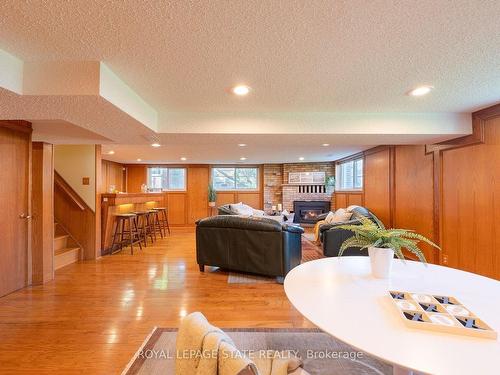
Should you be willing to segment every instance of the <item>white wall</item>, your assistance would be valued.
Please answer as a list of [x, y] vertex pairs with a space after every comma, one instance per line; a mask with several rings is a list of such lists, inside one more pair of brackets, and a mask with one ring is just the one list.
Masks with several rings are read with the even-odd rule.
[[100, 95], [105, 99], [143, 124], [156, 132], [157, 128], [158, 115], [156, 110], [145, 101], [112, 71], [102, 61], [100, 64]]
[[[64, 179], [79, 195], [91, 209], [95, 211], [95, 200], [96, 190], [95, 186], [96, 178], [95, 153], [95, 145], [56, 145], [54, 151], [54, 165], [55, 169]], [[82, 185], [82, 177], [90, 177], [90, 185]]]
[[19, 59], [12, 55], [0, 49], [0, 87], [4, 88], [10, 91], [12, 91], [18, 94], [22, 94], [23, 76], [23, 62]]

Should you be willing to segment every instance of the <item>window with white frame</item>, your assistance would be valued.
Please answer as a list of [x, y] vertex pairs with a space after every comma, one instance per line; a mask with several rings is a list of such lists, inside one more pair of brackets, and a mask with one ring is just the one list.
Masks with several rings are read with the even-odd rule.
[[255, 167], [214, 167], [212, 170], [212, 183], [215, 189], [219, 191], [224, 190], [258, 190], [258, 176], [259, 168]]
[[149, 167], [148, 170], [147, 183], [149, 188], [153, 191], [157, 191], [178, 190], [182, 191], [186, 190], [186, 168], [154, 167]]
[[362, 190], [363, 186], [363, 158], [359, 158], [339, 163], [336, 166], [336, 190], [340, 191], [345, 190]]

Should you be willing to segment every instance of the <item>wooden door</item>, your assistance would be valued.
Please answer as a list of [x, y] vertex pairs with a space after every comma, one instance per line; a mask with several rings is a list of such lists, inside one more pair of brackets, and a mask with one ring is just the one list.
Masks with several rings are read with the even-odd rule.
[[5, 295], [28, 285], [29, 281], [28, 264], [29, 207], [30, 163], [31, 133], [31, 126], [0, 121], [0, 255], [0, 296]]

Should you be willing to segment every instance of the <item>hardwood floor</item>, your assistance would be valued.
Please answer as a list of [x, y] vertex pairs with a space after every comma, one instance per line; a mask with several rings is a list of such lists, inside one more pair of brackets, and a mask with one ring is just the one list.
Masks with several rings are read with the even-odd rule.
[[119, 374], [134, 354], [153, 327], [177, 327], [183, 315], [195, 311], [202, 311], [212, 323], [224, 327], [312, 327], [311, 323], [305, 320], [288, 302], [282, 286], [278, 284], [227, 284], [227, 274], [220, 272], [200, 274], [195, 259], [194, 231], [190, 229], [177, 229], [171, 236], [131, 256], [128, 250], [116, 255], [104, 257], [96, 261], [88, 261], [72, 264], [57, 271], [55, 280], [44, 285], [24, 289], [6, 296], [0, 299], [0, 374]]

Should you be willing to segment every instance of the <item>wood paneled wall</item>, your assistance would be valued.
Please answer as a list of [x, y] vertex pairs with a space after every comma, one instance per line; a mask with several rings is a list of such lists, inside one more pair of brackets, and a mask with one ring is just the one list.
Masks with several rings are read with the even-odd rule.
[[[430, 154], [426, 154], [424, 145], [418, 145], [414, 146], [396, 146], [394, 157], [395, 161], [394, 176], [394, 200], [392, 204], [393, 226], [400, 228], [407, 228], [415, 230], [431, 239], [438, 241], [434, 232], [434, 211], [433, 188], [433, 156]], [[422, 247], [427, 260], [433, 263], [439, 263], [439, 251], [428, 245], [423, 244]]]
[[242, 202], [254, 208], [258, 209], [262, 209], [262, 196], [261, 192], [249, 192], [227, 191], [222, 192], [218, 192], [217, 197], [216, 205], [219, 206], [226, 204], [229, 204]]
[[500, 105], [497, 113], [492, 116], [486, 111], [481, 111], [475, 115], [475, 119], [482, 128], [483, 142], [467, 146], [441, 150], [441, 209], [440, 213], [441, 223], [441, 241], [443, 248], [443, 254], [448, 265], [494, 278], [500, 279], [500, 228], [498, 224], [500, 220]]
[[208, 216], [208, 187], [210, 176], [210, 169], [208, 165], [200, 166], [190, 166], [187, 170], [187, 200], [188, 198], [187, 206], [188, 210], [187, 219], [187, 224], [193, 225], [197, 220]]
[[[366, 207], [375, 213], [387, 224], [395, 227], [412, 229], [432, 239], [442, 247], [441, 251], [422, 245], [428, 261], [500, 279], [500, 239], [498, 228], [500, 215], [500, 104], [472, 114], [473, 134], [435, 145], [391, 146], [380, 146], [364, 152], [365, 164], [364, 187], [361, 199]], [[348, 201], [352, 193], [336, 192], [336, 207], [347, 206], [352, 203]]]
[[[187, 169], [187, 187], [186, 191], [173, 191], [165, 193], [165, 204], [168, 208], [168, 212], [169, 224], [173, 226], [192, 226], [198, 219], [209, 216], [215, 212], [209, 209], [208, 202], [208, 185], [210, 181], [211, 165], [202, 164], [200, 165], [180, 165]], [[218, 192], [217, 202], [217, 206], [229, 203], [243, 202], [253, 207], [261, 209], [263, 205], [263, 188], [262, 167], [260, 167], [260, 183], [259, 190], [255, 191], [230, 191]], [[131, 193], [140, 192], [141, 185], [147, 181], [147, 169], [150, 165], [126, 165], [127, 185], [127, 192]], [[167, 165], [171, 167], [180, 167], [178, 166]]]
[[42, 284], [54, 278], [54, 179], [54, 160], [53, 145], [42, 142], [33, 142], [32, 147], [32, 234], [31, 242], [32, 244], [32, 284]]
[[82, 249], [83, 259], [94, 259], [100, 255], [100, 239], [95, 238], [100, 235], [100, 228], [95, 230], [99, 223], [96, 219], [96, 215], [62, 178], [56, 172], [54, 187], [54, 215], [56, 220], [67, 232], [71, 234], [78, 244]]
[[124, 166], [118, 163], [106, 160], [102, 160], [101, 179], [101, 186], [100, 193], [107, 193], [110, 185], [115, 185], [116, 189], [121, 192], [126, 191], [125, 181], [124, 174]]
[[392, 169], [393, 163], [392, 159], [393, 147], [382, 147], [373, 149], [365, 152], [364, 163], [364, 203], [387, 226], [392, 226], [393, 220], [391, 213], [391, 195], [393, 194], [392, 183]]
[[126, 191], [129, 193], [134, 193], [141, 192], [141, 184], [147, 184], [147, 167], [149, 166], [143, 165], [126, 165]]
[[335, 192], [334, 197], [335, 209], [342, 208], [346, 208], [352, 205], [357, 205], [364, 206], [364, 196], [362, 191], [341, 191], [339, 192]]

